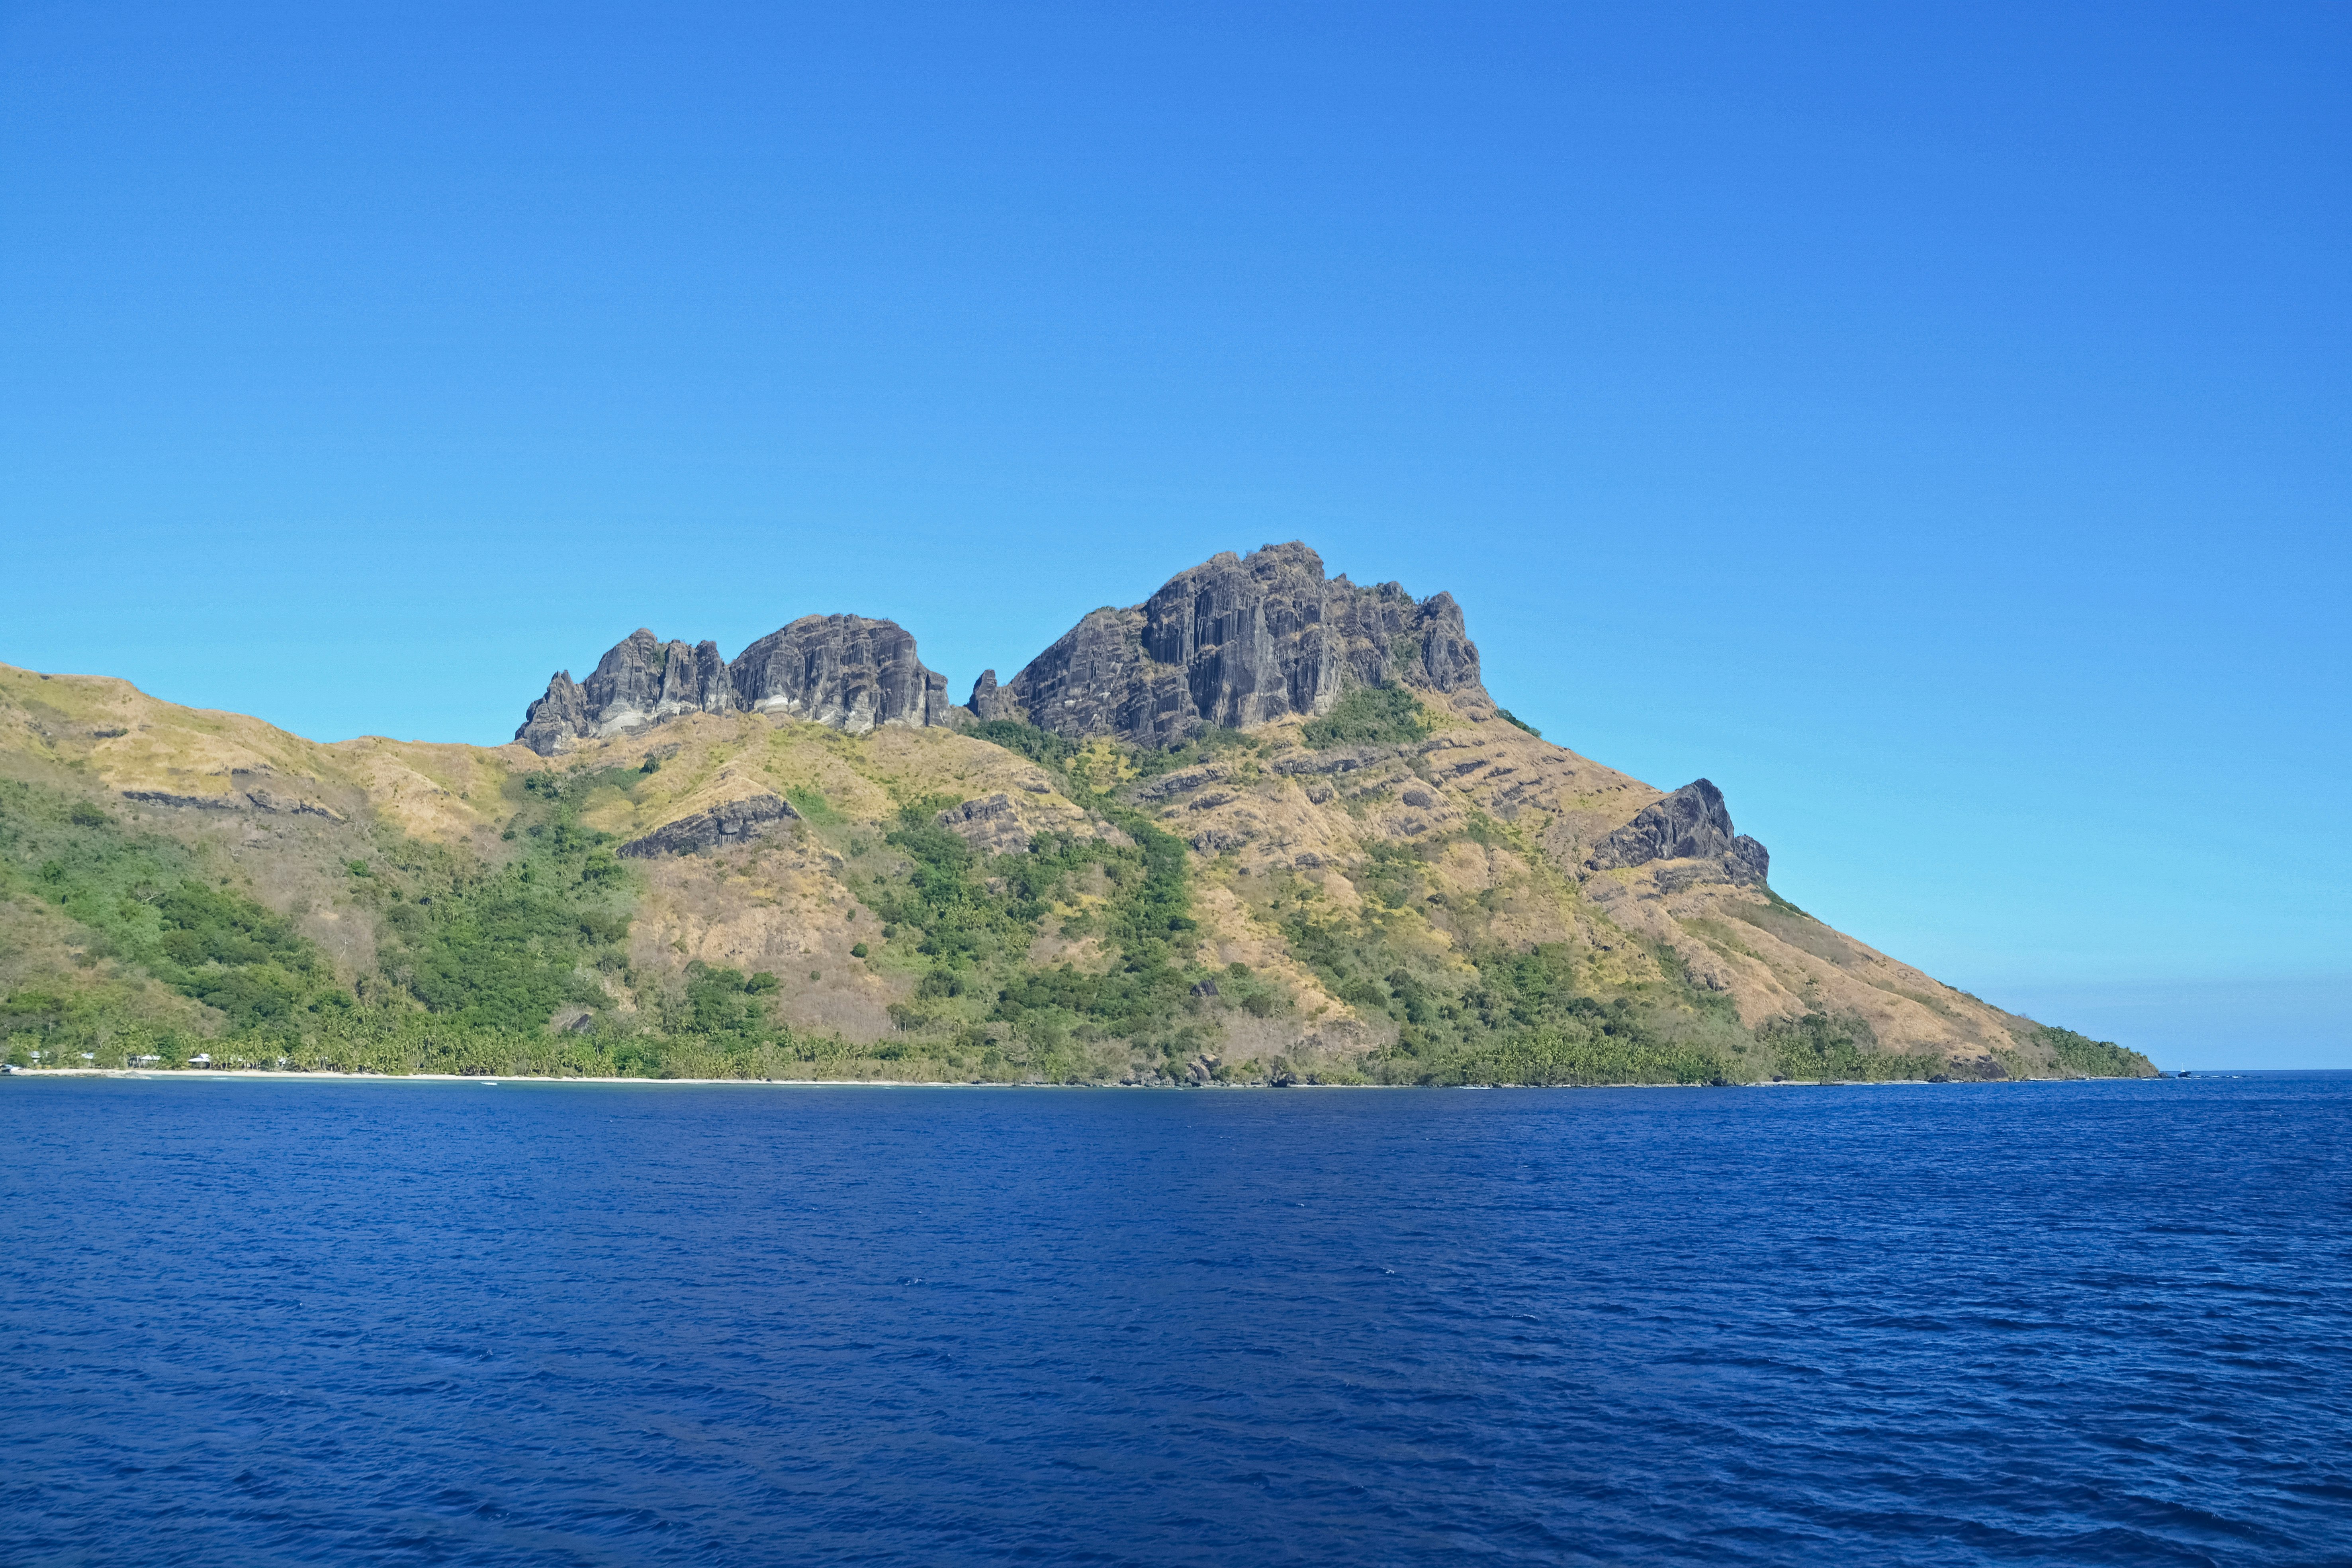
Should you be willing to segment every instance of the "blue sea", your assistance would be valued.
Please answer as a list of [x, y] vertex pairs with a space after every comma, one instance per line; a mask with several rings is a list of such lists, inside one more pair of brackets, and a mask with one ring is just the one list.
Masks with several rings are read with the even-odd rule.
[[8, 1194], [0, 1223], [0, 1563], [31, 1564], [1494, 1563], [2341, 1563], [2352, 1562], [2352, 1076], [2310, 1075], [2109, 1083], [1690, 1090], [1178, 1091], [8, 1079], [0, 1087]]

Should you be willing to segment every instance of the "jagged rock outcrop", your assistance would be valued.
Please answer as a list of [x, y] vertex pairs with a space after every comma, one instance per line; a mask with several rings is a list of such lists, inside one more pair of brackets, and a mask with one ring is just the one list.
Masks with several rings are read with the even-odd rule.
[[589, 716], [584, 695], [567, 669], [553, 676], [544, 695], [530, 704], [514, 738], [542, 756], [554, 755], [569, 740], [594, 733], [594, 724]]
[[946, 698], [944, 678], [919, 664], [913, 637], [892, 622], [846, 615], [805, 616], [753, 644], [730, 664], [714, 643], [664, 642], [643, 627], [607, 652], [587, 681], [575, 683], [567, 670], [555, 675], [543, 697], [531, 704], [515, 738], [541, 755], [553, 755], [575, 739], [613, 736], [688, 712], [776, 711], [860, 733], [882, 725], [950, 724], [957, 712]]
[[[967, 800], [936, 815], [938, 824], [968, 842], [977, 853], [986, 856], [1029, 852], [1040, 830], [1068, 834], [1080, 840], [1106, 842], [1121, 847], [1134, 847], [1132, 837], [1102, 816], [1089, 814], [1082, 822], [1052, 816], [1038, 819], [1004, 792]], [[1042, 779], [1022, 781], [1024, 793], [1051, 794], [1051, 785]]]
[[341, 825], [348, 820], [344, 815], [313, 801], [261, 789], [247, 791], [233, 790], [220, 795], [194, 795], [163, 791], [133, 789], [121, 792], [123, 799], [140, 804], [214, 811], [233, 811], [250, 807], [271, 815], [312, 816]]
[[650, 630], [641, 628], [608, 652], [582, 688], [584, 707], [603, 734], [637, 728], [680, 711], [730, 711], [735, 705], [726, 663], [709, 640], [691, 648], [682, 641], [660, 642]]
[[204, 810], [236, 810], [249, 804], [242, 794], [195, 795], [156, 790], [125, 790], [121, 793], [123, 799], [138, 804]]
[[[990, 669], [974, 684], [968, 713], [981, 720], [1017, 718], [1073, 737], [1107, 734], [1150, 746], [1180, 742], [1205, 726], [1237, 728], [1327, 710], [1351, 688], [1393, 682], [1485, 700], [1475, 648], [1450, 594], [1416, 601], [1394, 582], [1367, 588], [1326, 574], [1319, 555], [1296, 541], [1238, 556], [1228, 551], [1172, 579], [1141, 606], [1095, 611], [1003, 687]], [[683, 712], [774, 711], [860, 733], [883, 726], [956, 725], [965, 715], [947, 697], [944, 679], [919, 663], [913, 637], [890, 621], [839, 614], [806, 616], [754, 643], [729, 663], [710, 641], [690, 647], [642, 628], [607, 652], [585, 682], [560, 671], [528, 712], [515, 738], [541, 755], [552, 755], [575, 740], [620, 734]]]
[[1005, 793], [999, 792], [984, 797], [969, 800], [937, 815], [940, 825], [965, 839], [976, 851], [985, 856], [1026, 851], [1033, 837]]
[[314, 801], [262, 789], [247, 791], [246, 797], [257, 809], [274, 815], [313, 816], [340, 825], [348, 819], [342, 814]]
[[730, 711], [737, 706], [726, 663], [712, 641], [691, 647], [681, 641], [661, 642], [650, 629], [640, 628], [605, 654], [586, 681], [575, 684], [567, 670], [553, 677], [546, 693], [530, 706], [515, 738], [542, 755], [552, 755], [572, 739], [615, 734], [643, 727], [680, 711]]
[[884, 725], [920, 727], [950, 723], [953, 711], [942, 676], [925, 668], [917, 658], [915, 638], [893, 622], [846, 615], [805, 616], [747, 647], [730, 666], [735, 698], [746, 710], [780, 711], [860, 734]]
[[663, 689], [656, 709], [658, 716], [683, 711], [727, 712], [738, 707], [730, 668], [713, 641], [704, 640], [688, 652], [681, 641], [666, 645], [667, 659]]
[[[1739, 884], [1765, 882], [1770, 858], [1765, 847], [1752, 837], [1736, 834], [1720, 790], [1703, 777], [1644, 806], [1630, 822], [1600, 840], [1585, 865], [1593, 871], [1634, 867], [1660, 860], [1693, 860], [1716, 863], [1726, 881]], [[1686, 882], [1714, 879], [1705, 874], [1683, 879]]]
[[999, 687], [995, 670], [991, 668], [984, 671], [975, 682], [968, 705], [976, 719], [982, 721], [1020, 717], [1011, 700]]
[[674, 821], [638, 839], [624, 844], [616, 852], [623, 857], [638, 858], [688, 854], [745, 842], [800, 815], [782, 798], [769, 794], [730, 802], [708, 811]]
[[1242, 728], [1285, 717], [1327, 712], [1350, 688], [1392, 682], [1484, 699], [1476, 652], [1450, 594], [1416, 601], [1395, 583], [1360, 588], [1343, 576], [1327, 579], [1319, 555], [1302, 542], [1265, 546], [1244, 557], [1226, 552], [1172, 579], [1140, 606], [1096, 610], [1001, 689], [990, 671], [974, 689], [971, 711], [983, 718], [1017, 718], [1067, 736], [1109, 735], [1150, 746], [1179, 742], [1206, 726]]

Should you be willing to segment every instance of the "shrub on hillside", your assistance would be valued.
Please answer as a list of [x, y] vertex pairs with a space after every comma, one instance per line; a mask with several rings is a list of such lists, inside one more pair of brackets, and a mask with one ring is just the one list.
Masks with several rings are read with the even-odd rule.
[[1328, 749], [1344, 744], [1402, 744], [1424, 739], [1432, 731], [1423, 709], [1411, 692], [1400, 687], [1360, 688], [1340, 700], [1329, 712], [1308, 721], [1302, 729], [1301, 741], [1311, 749]]

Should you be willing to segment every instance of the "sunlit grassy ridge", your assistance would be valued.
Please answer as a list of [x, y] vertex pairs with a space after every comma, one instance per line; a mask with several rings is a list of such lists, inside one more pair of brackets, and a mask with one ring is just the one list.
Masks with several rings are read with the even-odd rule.
[[[625, 946], [636, 889], [611, 835], [581, 826], [579, 805], [600, 791], [634, 783], [624, 770], [528, 774], [520, 784], [504, 864], [388, 834], [375, 855], [346, 863], [352, 899], [376, 912], [382, 940], [373, 971], [343, 979], [283, 920], [236, 890], [201, 854], [158, 836], [130, 832], [97, 807], [20, 783], [0, 783], [0, 893], [51, 907], [74, 927], [81, 957], [155, 980], [217, 1015], [175, 1027], [143, 1017], [84, 975], [65, 985], [20, 986], [0, 1002], [0, 1026], [16, 1060], [92, 1058], [114, 1066], [151, 1053], [170, 1063], [215, 1042], [223, 1059], [377, 1069], [769, 1076], [865, 1060], [948, 1064], [962, 1053], [992, 1058], [955, 1066], [1064, 1078], [1079, 1070], [1067, 1041], [1165, 1035], [1195, 975], [1182, 846], [1143, 821], [1130, 823], [1132, 845], [1041, 838], [1033, 853], [983, 858], [933, 820], [943, 798], [910, 804], [885, 838], [904, 864], [857, 884], [883, 921], [913, 928], [927, 970], [904, 1016], [908, 1037], [876, 1050], [795, 1032], [775, 1022], [764, 1004], [777, 977], [694, 963], [679, 987], [647, 986], [652, 1016], [616, 1024], [601, 978], [632, 979]], [[1108, 974], [1028, 967], [1024, 955], [1065, 881], [1095, 867], [1113, 890], [1096, 916], [1121, 958]], [[579, 1010], [581, 1032], [551, 1038], [544, 1020], [568, 1005]], [[989, 1023], [1023, 1025], [1019, 1042], [990, 1040]]]
[[[777, 978], [696, 963], [677, 988], [648, 987], [652, 1016], [617, 1022], [604, 979], [632, 980], [625, 945], [636, 889], [611, 836], [580, 826], [580, 805], [602, 791], [635, 785], [635, 769], [526, 774], [516, 788], [503, 864], [395, 836], [346, 868], [352, 899], [375, 911], [382, 938], [373, 972], [338, 978], [315, 948], [181, 845], [126, 831], [100, 809], [17, 784], [0, 795], [0, 850], [10, 893], [42, 899], [90, 933], [83, 948], [216, 1011], [211, 1030], [156, 1026], [81, 988], [22, 988], [5, 1002], [11, 1048], [117, 1064], [147, 1054], [173, 1062], [205, 1046], [224, 1060], [385, 1070], [789, 1077], [872, 1060], [917, 1076], [1093, 1077], [1105, 1041], [1148, 1050], [1169, 1076], [1217, 1042], [1210, 1014], [1234, 1008], [1262, 1019], [1291, 1010], [1293, 998], [1242, 965], [1213, 965], [1201, 958], [1185, 846], [1078, 777], [1065, 784], [1114, 818], [1130, 842], [1042, 836], [1028, 852], [985, 858], [935, 820], [945, 796], [909, 803], [881, 838], [897, 855], [851, 885], [922, 964], [897, 1038], [868, 1048], [783, 1027], [763, 1005]], [[1721, 1056], [1666, 1038], [1635, 1003], [1577, 994], [1551, 954], [1484, 953], [1472, 986], [1423, 977], [1370, 927], [1351, 936], [1298, 919], [1286, 925], [1295, 950], [1348, 1001], [1397, 1017], [1402, 1039], [1374, 1065], [1374, 1078], [1410, 1082], [1699, 1081], [1730, 1071]], [[1098, 937], [1107, 963], [1033, 964], [1027, 951], [1050, 919], [1066, 933]], [[1129, 778], [1232, 749], [1214, 740], [1191, 753], [1129, 759]], [[1412, 885], [1410, 856], [1395, 855], [1367, 879], [1403, 897]], [[1013, 733], [1022, 752], [1064, 770], [1078, 754]], [[550, 1036], [543, 1021], [567, 1005], [578, 1010], [580, 1032]], [[1090, 873], [1101, 894], [1081, 902], [1070, 884]]]
[[[2116, 1047], [2011, 1019], [1969, 1062], [1887, 1038], [1846, 1006], [1807, 1000], [1758, 1021], [1712, 961], [1775, 964], [1802, 996], [1867, 963], [1889, 969], [1875, 991], [1952, 1017], [1983, 1005], [1890, 965], [1760, 888], [1658, 924], [1622, 871], [1589, 880], [1548, 847], [1577, 811], [1622, 814], [1654, 795], [1497, 723], [1486, 735], [1397, 687], [1354, 691], [1324, 716], [1242, 733], [1211, 729], [1166, 750], [1068, 739], [1016, 722], [856, 737], [793, 721], [703, 719], [551, 763], [515, 752], [363, 742], [323, 749], [233, 716], [184, 715], [120, 685], [64, 679], [15, 700], [37, 747], [0, 786], [0, 1046], [13, 1060], [114, 1066], [147, 1058], [398, 1072], [1086, 1081], [1103, 1079], [1553, 1084], [2145, 1072], [2145, 1060]], [[780, 795], [797, 814], [758, 845], [709, 858], [623, 859], [622, 842], [715, 805]], [[1010, 790], [1027, 844], [950, 830], [940, 812]], [[137, 806], [97, 785], [100, 763], [136, 742], [130, 788], [205, 796], [208, 803]], [[1519, 781], [1469, 794], [1459, 777]]]

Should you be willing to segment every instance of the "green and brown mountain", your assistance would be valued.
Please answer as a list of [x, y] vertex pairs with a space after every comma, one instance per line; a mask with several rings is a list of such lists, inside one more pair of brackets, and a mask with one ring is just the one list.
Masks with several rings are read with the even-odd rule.
[[1213, 557], [1135, 607], [1096, 610], [1003, 685], [990, 671], [960, 705], [894, 623], [843, 614], [798, 619], [735, 657], [638, 631], [580, 681], [557, 674], [507, 746], [304, 740], [251, 718], [163, 704], [118, 679], [0, 668], [0, 1042], [23, 1064], [211, 1063], [362, 1069], [1084, 1082], [1590, 1083], [2147, 1075], [2144, 1057], [1991, 1007], [1821, 923], [1771, 891], [1769, 858], [1706, 779], [1663, 791], [1545, 741], [1494, 702], [1454, 599], [1351, 584], [1298, 543]]

